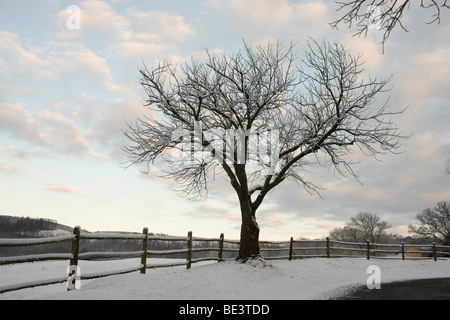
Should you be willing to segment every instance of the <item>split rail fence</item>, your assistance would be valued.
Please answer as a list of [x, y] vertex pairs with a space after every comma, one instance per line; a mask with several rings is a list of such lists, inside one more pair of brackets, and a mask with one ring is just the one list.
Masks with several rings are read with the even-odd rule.
[[[98, 278], [140, 271], [141, 274], [145, 274], [147, 269], [183, 266], [190, 270], [192, 264], [204, 261], [222, 261], [231, 259], [224, 257], [224, 253], [238, 253], [239, 240], [226, 240], [222, 233], [219, 238], [195, 238], [190, 231], [186, 237], [149, 235], [146, 227], [142, 233], [95, 233], [83, 232], [77, 225], [71, 235], [44, 238], [28, 239], [0, 239], [0, 247], [14, 247], [31, 246], [72, 241], [71, 253], [51, 253], [6, 257], [0, 257], [0, 265], [14, 264], [55, 260], [69, 260], [69, 276], [4, 286], [0, 286], [0, 294], [11, 291], [35, 287], [67, 282], [67, 290], [76, 289], [76, 281]], [[336, 241], [327, 238], [323, 240], [295, 240], [291, 237], [290, 241], [260, 241], [261, 254], [265, 260], [290, 260], [308, 258], [364, 257], [368, 259], [431, 259], [436, 260], [450, 256], [450, 246], [445, 246], [432, 244], [426, 245], [391, 244], [359, 243]], [[118, 260], [130, 258], [140, 258], [140, 265], [120, 270], [79, 275], [77, 273], [79, 260], [90, 260], [97, 259]], [[88, 252], [80, 253], [80, 240], [133, 240], [140, 241], [142, 245], [141, 250], [128, 252]], [[147, 264], [147, 256], [175, 255], [186, 254], [186, 261], [161, 264]], [[186, 242], [186, 247], [182, 249], [168, 250], [148, 250], [150, 241]], [[193, 242], [217, 242], [217, 247], [193, 247]], [[193, 258], [193, 254], [200, 252], [217, 252], [216, 256]]]

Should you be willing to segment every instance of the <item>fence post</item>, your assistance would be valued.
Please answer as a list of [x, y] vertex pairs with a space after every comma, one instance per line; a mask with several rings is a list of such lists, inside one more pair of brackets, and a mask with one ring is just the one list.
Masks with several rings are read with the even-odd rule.
[[293, 256], [293, 237], [291, 237], [290, 240], [289, 255], [289, 261], [291, 261]]
[[143, 266], [140, 272], [142, 274], [146, 274], [146, 267], [147, 257], [148, 239], [148, 228], [144, 228], [143, 231], [143, 233], [145, 236], [142, 243], [142, 250], [143, 252], [141, 258], [141, 263]]
[[330, 258], [330, 240], [328, 236], [326, 239], [326, 252], [327, 258]]
[[189, 269], [191, 268], [192, 258], [192, 231], [189, 231], [188, 234], [188, 240], [187, 244], [188, 248], [187, 257], [187, 269]]
[[75, 234], [75, 239], [72, 240], [72, 245], [71, 252], [73, 256], [73, 257], [70, 261], [69, 269], [69, 273], [67, 283], [67, 292], [76, 288], [76, 279], [78, 266], [79, 250], [80, 237], [81, 229], [79, 226], [76, 226], [73, 231], [74, 236]]
[[405, 247], [403, 241], [401, 244], [402, 253], [401, 251], [402, 255], [402, 260], [405, 260]]
[[370, 243], [371, 242], [367, 241], [367, 260], [370, 260]]
[[436, 247], [435, 243], [432, 243], [433, 249], [433, 255], [434, 261], [437, 261], [437, 256]]
[[219, 262], [223, 261], [223, 256], [224, 240], [224, 236], [223, 232], [220, 236], [219, 245], [219, 251], [218, 256]]

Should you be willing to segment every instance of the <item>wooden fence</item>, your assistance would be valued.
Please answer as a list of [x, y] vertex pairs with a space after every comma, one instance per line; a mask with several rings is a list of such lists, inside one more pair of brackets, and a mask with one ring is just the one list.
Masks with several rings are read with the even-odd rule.
[[[233, 253], [238, 252], [239, 241], [233, 240], [225, 240], [222, 233], [219, 238], [195, 238], [190, 231], [186, 237], [181, 237], [149, 235], [146, 227], [141, 234], [131, 233], [93, 233], [83, 232], [77, 225], [71, 235], [46, 238], [30, 239], [0, 239], [0, 247], [12, 247], [31, 246], [72, 241], [71, 253], [52, 253], [7, 257], [0, 257], [0, 265], [56, 260], [69, 260], [69, 275], [65, 277], [34, 281], [6, 286], [0, 286], [0, 293], [41, 286], [67, 282], [67, 290], [76, 289], [76, 281], [98, 278], [140, 271], [141, 274], [145, 274], [147, 269], [183, 266], [190, 270], [192, 264], [204, 261], [218, 261], [229, 260], [224, 257], [224, 253]], [[361, 243], [334, 241], [328, 238], [324, 240], [295, 240], [291, 237], [290, 241], [261, 241], [261, 255], [268, 260], [288, 260], [310, 258], [364, 257], [368, 259], [376, 258], [383, 259], [391, 258], [404, 260], [409, 259], [432, 259], [436, 260], [450, 255], [450, 246], [428, 245], [387, 244]], [[140, 264], [134, 267], [113, 271], [79, 275], [77, 273], [79, 260], [106, 259], [125, 259], [127, 258], [140, 258]], [[128, 252], [88, 252], [80, 253], [80, 240], [134, 240], [142, 242], [141, 250]], [[173, 254], [186, 254], [186, 261], [166, 264], [147, 264], [147, 256], [175, 255]], [[186, 249], [166, 250], [148, 250], [149, 241], [177, 241], [186, 243]], [[193, 247], [193, 242], [217, 242], [217, 247]], [[197, 258], [193, 258], [193, 254], [200, 252], [216, 252], [218, 255]]]

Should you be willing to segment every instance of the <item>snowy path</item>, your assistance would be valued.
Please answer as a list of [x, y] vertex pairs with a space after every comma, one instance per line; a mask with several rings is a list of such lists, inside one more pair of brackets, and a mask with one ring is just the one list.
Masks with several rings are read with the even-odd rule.
[[[271, 261], [269, 267], [265, 267], [229, 262], [196, 265], [190, 270], [180, 267], [148, 270], [146, 275], [135, 273], [85, 281], [81, 281], [81, 289], [67, 292], [64, 284], [53, 285], [0, 294], [0, 300], [9, 299], [56, 299], [60, 300], [83, 299], [151, 299], [174, 300], [275, 300], [326, 299], [342, 293], [350, 286], [363, 286], [371, 275], [366, 272], [371, 265], [379, 266], [381, 273], [381, 285], [388, 282], [405, 280], [450, 277], [450, 261], [416, 261], [349, 259], [329, 259], [320, 258], [291, 261]], [[67, 262], [47, 262], [0, 267], [0, 286], [33, 280], [58, 277], [66, 274]], [[125, 268], [139, 264], [139, 259], [116, 261], [94, 262], [81, 261], [80, 270], [87, 273]]]

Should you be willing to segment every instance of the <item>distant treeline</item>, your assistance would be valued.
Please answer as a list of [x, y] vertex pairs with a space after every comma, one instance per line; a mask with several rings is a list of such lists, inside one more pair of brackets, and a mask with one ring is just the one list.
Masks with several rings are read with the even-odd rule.
[[54, 230], [57, 228], [57, 221], [48, 219], [36, 219], [28, 217], [20, 217], [0, 215], [0, 238], [34, 238], [41, 237], [45, 231]]

